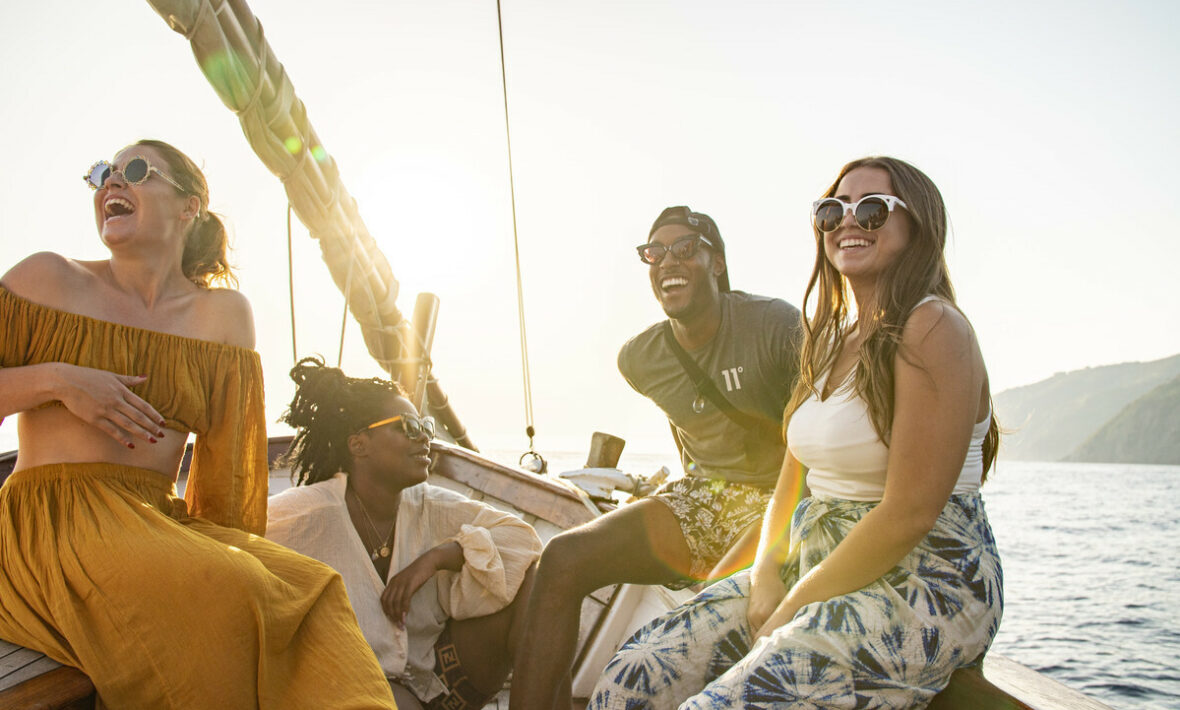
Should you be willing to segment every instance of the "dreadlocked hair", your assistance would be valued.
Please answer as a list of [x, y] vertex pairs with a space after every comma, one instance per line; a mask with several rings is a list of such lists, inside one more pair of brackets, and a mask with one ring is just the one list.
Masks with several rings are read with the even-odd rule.
[[348, 438], [373, 422], [383, 418], [391, 396], [405, 396], [405, 390], [398, 383], [378, 378], [354, 378], [346, 376], [339, 368], [328, 367], [320, 356], [302, 358], [290, 371], [290, 377], [296, 384], [296, 393], [289, 407], [280, 420], [296, 429], [291, 446], [280, 462], [291, 467], [291, 477], [295, 485], [308, 485], [326, 480], [341, 471], [351, 472], [352, 460], [348, 448]]

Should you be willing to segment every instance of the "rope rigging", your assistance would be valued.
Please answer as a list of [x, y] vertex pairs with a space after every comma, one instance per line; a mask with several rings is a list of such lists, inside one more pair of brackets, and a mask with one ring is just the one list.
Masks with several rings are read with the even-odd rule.
[[535, 432], [525, 317], [523, 289], [517, 221], [507, 86], [502, 17], [500, 0], [496, 4], [505, 123], [513, 235], [519, 324], [526, 431], [529, 443], [529, 450], [522, 454], [519, 461], [521, 466], [536, 473], [545, 473], [547, 469], [547, 461], [535, 450], [534, 443]]
[[292, 240], [292, 215], [293, 209], [289, 201], [287, 207], [287, 218], [286, 222], [287, 232], [288, 267], [289, 285], [289, 296], [291, 327], [291, 331], [293, 364], [297, 363], [299, 359], [296, 338], [296, 319], [294, 297], [293, 249]]
[[[286, 228], [287, 236], [289, 303], [291, 326], [292, 350], [292, 362], [297, 363], [299, 359], [296, 335], [296, 315], [294, 295], [294, 280], [292, 222], [292, 206], [288, 202]], [[343, 286], [344, 302], [338, 349], [337, 367], [341, 367], [349, 312], [349, 300], [351, 296], [353, 280], [353, 271], [356, 260], [355, 246], [358, 240], [354, 237], [351, 244], [348, 266]], [[366, 293], [371, 308], [376, 312], [377, 304], [370, 289]], [[394, 358], [387, 361], [391, 365], [399, 365], [405, 363], [407, 358]], [[422, 357], [423, 363], [427, 370], [427, 376], [429, 379], [430, 357]], [[426, 352], [425, 345], [420, 337], [418, 337], [419, 352]], [[401, 336], [394, 330], [395, 335]]]

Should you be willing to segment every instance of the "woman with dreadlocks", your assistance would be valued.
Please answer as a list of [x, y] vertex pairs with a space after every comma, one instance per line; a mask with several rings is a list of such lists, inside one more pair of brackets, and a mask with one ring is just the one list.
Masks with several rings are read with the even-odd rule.
[[533, 568], [542, 546], [534, 530], [516, 517], [426, 483], [434, 420], [420, 416], [399, 385], [385, 380], [353, 378], [315, 358], [304, 358], [290, 372], [297, 391], [283, 421], [298, 429], [287, 457], [296, 485], [270, 500], [267, 537], [330, 565], [341, 573], [362, 630], [391, 683], [399, 708], [481, 708], [501, 687], [512, 665], [518, 608], [527, 603]]

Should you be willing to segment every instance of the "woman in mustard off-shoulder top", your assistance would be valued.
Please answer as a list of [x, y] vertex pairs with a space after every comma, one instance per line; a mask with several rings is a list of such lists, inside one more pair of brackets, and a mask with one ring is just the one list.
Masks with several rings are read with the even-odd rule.
[[[339, 577], [330, 568], [265, 541], [267, 466], [262, 381], [249, 304], [237, 291], [208, 287], [216, 279], [232, 280], [225, 258], [225, 231], [218, 217], [209, 212], [206, 180], [192, 161], [167, 143], [141, 140], [88, 172], [99, 234], [111, 253], [110, 260], [78, 261], [45, 252], [29, 257], [0, 278], [0, 417], [19, 413], [19, 450], [15, 470], [0, 490], [0, 637], [35, 649], [89, 674], [103, 705], [120, 708], [391, 708], [395, 706], [382, 672], [358, 629]], [[189, 431], [197, 437], [184, 501], [176, 497], [174, 484]]]

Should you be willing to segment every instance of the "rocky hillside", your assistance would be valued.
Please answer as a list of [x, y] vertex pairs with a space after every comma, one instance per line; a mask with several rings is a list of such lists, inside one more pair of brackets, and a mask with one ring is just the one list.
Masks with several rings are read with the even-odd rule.
[[996, 410], [1005, 433], [1000, 456], [1013, 459], [1054, 461], [1066, 459], [1070, 460], [1180, 464], [1180, 456], [1176, 453], [1180, 436], [1180, 355], [1156, 361], [1125, 363], [1061, 373], [1039, 383], [1004, 391], [996, 395]]
[[1152, 390], [1126, 407], [1065, 458], [1071, 461], [1146, 463], [1180, 465], [1180, 376]]

